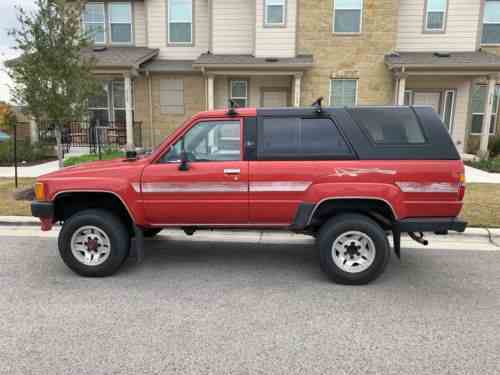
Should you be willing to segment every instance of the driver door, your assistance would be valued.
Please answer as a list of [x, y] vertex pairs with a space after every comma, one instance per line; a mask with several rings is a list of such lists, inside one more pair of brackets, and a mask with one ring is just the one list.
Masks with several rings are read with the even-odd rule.
[[[141, 187], [146, 219], [150, 224], [163, 225], [204, 225], [247, 224], [249, 217], [248, 198], [248, 185], [249, 181], [248, 162], [243, 160], [242, 137], [242, 122], [238, 119], [225, 120], [201, 121], [192, 126], [183, 137], [176, 142], [157, 163], [148, 165], [144, 170]], [[182, 152], [186, 157], [186, 168], [180, 168]]]

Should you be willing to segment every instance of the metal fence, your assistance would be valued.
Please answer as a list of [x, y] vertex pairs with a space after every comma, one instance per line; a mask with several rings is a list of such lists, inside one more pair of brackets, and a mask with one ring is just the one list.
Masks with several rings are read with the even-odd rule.
[[[69, 151], [71, 147], [89, 147], [91, 152], [96, 152], [99, 147], [120, 147], [126, 145], [126, 125], [122, 122], [108, 122], [101, 124], [94, 122], [70, 122], [64, 125], [62, 132], [62, 142], [64, 146], [65, 152]], [[39, 132], [39, 142], [46, 144], [56, 144], [56, 138], [55, 125], [48, 123], [43, 123], [38, 126]], [[135, 146], [142, 146], [142, 122], [134, 122], [134, 142]]]

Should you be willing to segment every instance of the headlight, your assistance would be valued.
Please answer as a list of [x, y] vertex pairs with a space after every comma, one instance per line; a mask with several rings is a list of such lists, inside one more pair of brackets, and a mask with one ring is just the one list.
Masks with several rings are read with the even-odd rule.
[[45, 186], [43, 183], [39, 182], [37, 182], [34, 187], [35, 195], [35, 197], [37, 201], [42, 201], [46, 200], [45, 190]]

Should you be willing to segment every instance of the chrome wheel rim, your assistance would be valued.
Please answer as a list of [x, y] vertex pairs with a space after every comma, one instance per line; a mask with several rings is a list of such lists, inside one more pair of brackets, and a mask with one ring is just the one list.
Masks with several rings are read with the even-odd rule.
[[102, 264], [109, 258], [111, 251], [111, 244], [108, 235], [102, 230], [94, 226], [83, 226], [75, 231], [71, 239], [71, 250], [74, 257], [81, 263], [87, 266], [97, 266]]
[[339, 235], [332, 246], [332, 257], [335, 264], [342, 270], [349, 273], [356, 273], [363, 272], [371, 266], [375, 260], [376, 250], [373, 240], [365, 233], [357, 231], [349, 231]]

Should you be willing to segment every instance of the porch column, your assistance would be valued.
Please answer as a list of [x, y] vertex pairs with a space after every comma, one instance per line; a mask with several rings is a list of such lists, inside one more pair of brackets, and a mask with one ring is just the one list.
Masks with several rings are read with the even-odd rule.
[[30, 138], [31, 144], [34, 144], [39, 142], [39, 134], [38, 125], [34, 117], [33, 116], [30, 120]]
[[208, 75], [207, 78], [207, 104], [208, 110], [213, 110], [215, 106], [214, 89], [214, 76], [212, 75]]
[[484, 116], [483, 119], [481, 136], [480, 143], [480, 156], [483, 157], [487, 156], [488, 152], [488, 148], [490, 129], [491, 120], [493, 103], [495, 93], [496, 85], [496, 77], [492, 76], [488, 76], [488, 91], [487, 98], [485, 102]]
[[298, 73], [294, 75], [294, 99], [293, 106], [296, 107], [300, 107], [301, 103], [301, 87], [302, 73]]
[[400, 106], [404, 105], [404, 98], [406, 87], [406, 75], [400, 75], [398, 81], [398, 89], [397, 87], [398, 93], [397, 98], [397, 102], [396, 104]]
[[132, 107], [132, 82], [130, 74], [125, 74], [124, 77], [125, 101], [126, 121], [126, 146], [127, 150], [132, 150], [135, 148], [134, 141], [133, 112]]

